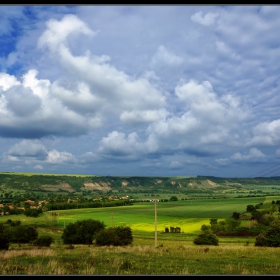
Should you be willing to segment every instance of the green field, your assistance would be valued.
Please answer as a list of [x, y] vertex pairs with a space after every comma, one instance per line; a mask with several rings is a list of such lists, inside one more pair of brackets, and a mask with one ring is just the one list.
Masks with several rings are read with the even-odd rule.
[[[9, 250], [0, 254], [0, 275], [16, 275], [21, 274], [36, 275], [59, 275], [63, 274], [92, 275], [164, 275], [168, 274], [175, 275], [205, 275], [209, 274], [218, 275], [222, 274], [227, 275], [276, 274], [280, 273], [279, 260], [279, 248], [260, 248], [254, 246], [255, 237], [219, 237], [219, 246], [210, 246], [209, 252], [205, 253], [205, 246], [192, 244], [194, 239], [200, 231], [202, 224], [209, 224], [211, 218], [225, 219], [231, 217], [233, 212], [245, 213], [247, 205], [263, 203], [262, 207], [267, 208], [272, 205], [272, 200], [279, 200], [280, 196], [269, 196], [265, 197], [255, 197], [181, 200], [170, 202], [158, 202], [155, 207], [154, 202], [138, 202], [128, 206], [77, 209], [54, 211], [57, 215], [53, 217], [52, 212], [45, 212], [36, 218], [27, 217], [23, 214], [17, 215], [0, 216], [0, 224], [8, 219], [19, 220], [24, 224], [35, 225], [40, 235], [50, 235], [55, 239], [50, 248], [35, 249], [24, 243], [20, 248], [17, 244], [11, 244]], [[61, 237], [64, 227], [69, 223], [90, 218], [103, 221], [106, 227], [126, 224], [132, 228], [133, 242], [131, 246], [109, 246], [101, 247], [82, 245], [75, 245], [75, 250], [69, 250], [63, 245]], [[164, 233], [165, 227], [181, 227], [182, 233]], [[157, 231], [155, 232], [155, 208], [157, 214]], [[246, 223], [251, 221], [242, 221]]]
[[[280, 199], [280, 196], [255, 197], [235, 198], [185, 200], [170, 202], [158, 202], [156, 206], [157, 229], [158, 233], [164, 231], [166, 227], [180, 227], [182, 232], [191, 234], [200, 231], [201, 224], [208, 224], [211, 218], [225, 219], [230, 218], [233, 212], [238, 212], [241, 214], [245, 212], [247, 205], [255, 205], [259, 203], [270, 205], [272, 200]], [[153, 202], [138, 202], [129, 206], [109, 207], [80, 209], [62, 210], [56, 210], [57, 216], [53, 217], [51, 213], [47, 213], [37, 218], [31, 218], [23, 215], [1, 216], [0, 221], [1, 223], [9, 218], [14, 219], [21, 218], [23, 224], [34, 223], [38, 225], [43, 225], [47, 222], [63, 228], [66, 225], [74, 221], [90, 218], [103, 221], [106, 226], [110, 226], [129, 225], [133, 231], [155, 232], [155, 206]]]

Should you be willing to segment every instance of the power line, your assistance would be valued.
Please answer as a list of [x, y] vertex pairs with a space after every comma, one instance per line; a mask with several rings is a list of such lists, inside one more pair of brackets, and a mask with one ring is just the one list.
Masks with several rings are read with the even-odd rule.
[[[279, 170], [280, 172], [280, 163], [278, 164], [277, 164], [273, 166], [258, 172], [253, 174], [254, 175], [248, 176], [251, 177], [263, 177], [269, 174], [280, 175]], [[276, 174], [273, 172], [277, 171], [277, 173]]]

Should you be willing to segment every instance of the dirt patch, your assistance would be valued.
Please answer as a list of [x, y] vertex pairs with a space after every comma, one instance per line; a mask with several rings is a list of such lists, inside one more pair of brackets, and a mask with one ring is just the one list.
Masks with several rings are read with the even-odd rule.
[[85, 182], [84, 184], [84, 188], [87, 190], [105, 190], [107, 191], [112, 189], [109, 184], [110, 183], [102, 182], [97, 183], [89, 182]]
[[68, 183], [62, 182], [56, 185], [43, 185], [42, 184], [41, 189], [43, 189], [47, 191], [57, 191], [61, 190], [71, 192], [75, 192], [75, 188], [74, 190]]
[[75, 189], [72, 188], [71, 185], [70, 185], [67, 183], [60, 183], [59, 186], [60, 189], [63, 190], [71, 192], [75, 192]]
[[126, 181], [122, 181], [122, 187], [129, 185], [128, 184], [128, 182]]
[[209, 184], [214, 187], [218, 186], [217, 185], [217, 184], [209, 180], [207, 180], [208, 184]]

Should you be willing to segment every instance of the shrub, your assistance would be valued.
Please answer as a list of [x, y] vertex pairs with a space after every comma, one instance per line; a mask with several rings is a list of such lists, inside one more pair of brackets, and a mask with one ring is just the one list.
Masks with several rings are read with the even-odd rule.
[[200, 234], [194, 239], [193, 243], [196, 245], [213, 245], [218, 246], [218, 241], [219, 243], [217, 236], [215, 234], [207, 232], [205, 232]]
[[171, 196], [169, 200], [170, 201], [178, 201], [178, 197], [176, 196]]
[[54, 241], [54, 239], [50, 236], [43, 236], [39, 237], [32, 243], [37, 246], [50, 247], [50, 246]]
[[201, 227], [201, 230], [204, 231], [208, 231], [212, 228], [210, 227], [212, 226], [208, 225], [203, 224]]
[[42, 212], [41, 209], [33, 209], [27, 208], [24, 213], [26, 216], [31, 217], [37, 217], [40, 215], [38, 214]]
[[121, 226], [117, 227], [112, 227], [105, 229], [102, 230], [95, 235], [95, 239], [96, 245], [105, 246], [113, 245], [116, 246], [122, 246], [131, 244], [133, 240], [132, 232], [130, 227], [126, 226]]
[[255, 246], [277, 247], [280, 247], [280, 221], [279, 219], [272, 222], [271, 223], [269, 228], [263, 232], [261, 233], [256, 237]]
[[9, 248], [9, 234], [5, 228], [3, 224], [0, 224], [0, 250], [8, 250]]
[[61, 237], [63, 239], [63, 243], [66, 244], [92, 244], [92, 242], [96, 233], [105, 228], [105, 227], [104, 223], [97, 220], [89, 219], [85, 219], [87, 220], [83, 220], [72, 223], [66, 226]]
[[11, 241], [16, 242], [19, 244], [22, 243], [28, 243], [35, 240], [38, 236], [38, 233], [36, 228], [28, 225], [18, 225], [20, 226], [16, 226], [10, 229], [11, 235]]

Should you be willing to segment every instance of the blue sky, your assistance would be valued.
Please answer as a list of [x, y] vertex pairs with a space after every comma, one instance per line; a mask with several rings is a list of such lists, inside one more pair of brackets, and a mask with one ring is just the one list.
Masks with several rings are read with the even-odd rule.
[[216, 5], [150, 6], [123, 5], [39, 6], [0, 5], [0, 172], [74, 173], [102, 175], [155, 176], [187, 176], [208, 175], [224, 177], [249, 177], [255, 175], [280, 175], [280, 93], [280, 34], [280, 6], [220, 6]]

